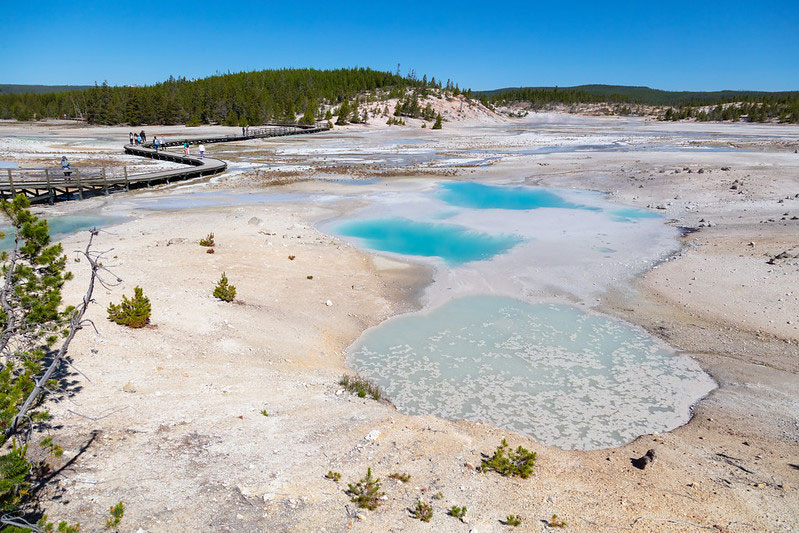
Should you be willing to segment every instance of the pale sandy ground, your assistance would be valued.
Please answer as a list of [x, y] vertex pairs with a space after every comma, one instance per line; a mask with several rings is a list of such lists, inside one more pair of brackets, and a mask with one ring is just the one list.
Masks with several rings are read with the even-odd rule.
[[[431, 274], [425, 269], [375, 258], [316, 232], [313, 223], [353, 208], [357, 200], [321, 205], [294, 203], [219, 207], [188, 211], [148, 212], [101, 235], [97, 248], [110, 249], [108, 264], [125, 281], [121, 287], [96, 291], [97, 304], [89, 311], [100, 332], [84, 330], [70, 350], [75, 364], [92, 382], [74, 374], [75, 391], [50, 409], [61, 426], [51, 431], [66, 450], [60, 470], [42, 504], [51, 516], [81, 522], [86, 530], [98, 529], [111, 505], [122, 499], [127, 506], [122, 531], [511, 531], [499, 521], [512, 512], [525, 520], [515, 531], [547, 531], [544, 521], [556, 512], [573, 531], [793, 531], [799, 529], [799, 439], [797, 387], [799, 265], [790, 259], [767, 264], [767, 258], [798, 244], [799, 223], [781, 216], [799, 214], [799, 184], [799, 155], [784, 151], [753, 154], [671, 152], [531, 155], [510, 157], [478, 172], [487, 179], [517, 174], [532, 183], [608, 191], [612, 197], [634, 205], [662, 205], [675, 225], [696, 226], [702, 218], [712, 225], [685, 237], [685, 254], [648, 272], [632, 286], [608, 292], [601, 309], [639, 324], [692, 354], [721, 386], [699, 404], [690, 424], [660, 436], [647, 435], [622, 448], [590, 452], [556, 450], [487, 425], [402, 415], [389, 405], [341, 394], [335, 382], [344, 371], [343, 350], [367, 327], [414, 306]], [[475, 472], [483, 453], [490, 453], [504, 436], [539, 453], [534, 476], [526, 481]], [[105, 306], [141, 284], [153, 302], [152, 324], [141, 331], [128, 330], [105, 321]], [[376, 512], [358, 512], [342, 491], [369, 468], [382, 478], [387, 499]], [[452, 148], [509, 145], [486, 128], [452, 128], [440, 142]], [[238, 289], [237, 303], [214, 301], [210, 291], [223, 270]], [[406, 509], [440, 491], [429, 525], [410, 518]], [[78, 279], [67, 288], [67, 300], [77, 300], [85, 283], [84, 263], [72, 264]], [[638, 471], [629, 460], [654, 447], [658, 457], [652, 468]], [[120, 195], [82, 203], [112, 212], [127, 201]], [[567, 116], [561, 121], [577, 123], [562, 142], [585, 142], [581, 123]], [[216, 254], [206, 254], [196, 241], [210, 231], [216, 234]], [[452, 505], [466, 505], [469, 523], [462, 523], [444, 513]], [[585, 130], [600, 132], [614, 121], [585, 121]], [[75, 235], [64, 240], [67, 251], [80, 247], [86, 236]], [[392, 471], [411, 474], [407, 485], [386, 478]], [[339, 484], [322, 477], [330, 469], [343, 474]], [[708, 126], [724, 132], [742, 132], [746, 126]], [[744, 179], [743, 195], [729, 189], [734, 179]], [[56, 206], [60, 213], [78, 209], [75, 203]], [[773, 135], [773, 145], [784, 146], [784, 135]]]

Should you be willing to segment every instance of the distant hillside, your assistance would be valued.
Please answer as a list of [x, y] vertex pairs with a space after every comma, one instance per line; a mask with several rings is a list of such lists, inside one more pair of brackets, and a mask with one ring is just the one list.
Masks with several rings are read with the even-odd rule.
[[[568, 87], [524, 87], [499, 89], [474, 93], [487, 105], [510, 105], [522, 103], [533, 109], [542, 109], [564, 104], [570, 106], [581, 104], [605, 104], [604, 113], [621, 115], [640, 114], [656, 115], [663, 120], [735, 121], [799, 123], [799, 91], [768, 92], [764, 91], [744, 91], [728, 90], [707, 92], [697, 91], [665, 91], [645, 87], [602, 85], [583, 85]], [[657, 106], [648, 109], [644, 106]]]
[[433, 77], [429, 82], [425, 76], [420, 80], [413, 75], [404, 77], [394, 73], [377, 71], [366, 68], [328, 70], [306, 69], [282, 69], [232, 73], [193, 80], [171, 78], [155, 85], [142, 87], [112, 87], [105, 84], [81, 90], [75, 87], [62, 92], [0, 94], [0, 119], [28, 120], [64, 116], [83, 119], [96, 124], [182, 124], [195, 125], [213, 123], [232, 125], [261, 124], [271, 120], [295, 121], [298, 114], [304, 114], [303, 121], [308, 122], [326, 118], [327, 107], [351, 100], [368, 91], [397, 92], [392, 96], [400, 97], [408, 87], [440, 87]]
[[569, 100], [584, 98], [588, 102], [596, 102], [605, 101], [615, 103], [622, 103], [664, 106], [695, 105], [715, 105], [720, 103], [767, 98], [799, 98], [799, 91], [787, 91], [777, 92], [738, 90], [706, 91], [666, 91], [640, 86], [625, 86], [596, 84], [565, 87], [514, 87], [476, 92], [477, 96], [484, 95], [493, 101], [500, 99], [510, 99], [516, 96], [539, 93], [561, 94]]
[[0, 94], [34, 94], [57, 93], [69, 91], [89, 89], [92, 86], [59, 85], [33, 85], [11, 84], [0, 84]]

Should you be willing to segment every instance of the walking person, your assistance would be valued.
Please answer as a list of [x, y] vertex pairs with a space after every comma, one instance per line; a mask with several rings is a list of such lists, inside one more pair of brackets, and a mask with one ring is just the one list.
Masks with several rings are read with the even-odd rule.
[[129, 144], [132, 145], [134, 144], [134, 134], [131, 132], [129, 132]]
[[202, 144], [200, 144], [198, 148], [199, 150], [200, 158], [203, 159], [204, 159], [205, 149], [204, 145]]
[[153, 145], [156, 152], [158, 152], [159, 146], [159, 141], [157, 137], [158, 136], [154, 136], [153, 141]]
[[184, 154], [185, 156], [189, 156], [190, 154], [190, 150], [188, 141], [185, 141], [184, 144]]
[[143, 129], [140, 133], [142, 143], [146, 143], [146, 135]]
[[139, 135], [137, 135], [135, 139], [137, 145], [141, 145], [142, 141], [141, 136]]
[[61, 161], [61, 167], [65, 177], [70, 177], [71, 175], [72, 170], [70, 166], [70, 164], [66, 156], [62, 156]]

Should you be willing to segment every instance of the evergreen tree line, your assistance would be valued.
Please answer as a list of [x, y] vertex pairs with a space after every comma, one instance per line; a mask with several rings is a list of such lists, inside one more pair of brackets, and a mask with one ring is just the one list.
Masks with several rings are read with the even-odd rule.
[[196, 125], [210, 123], [233, 125], [259, 124], [271, 121], [295, 121], [300, 114], [304, 123], [325, 118], [324, 106], [339, 104], [363, 92], [381, 89], [401, 95], [409, 88], [424, 90], [440, 87], [441, 83], [423, 77], [420, 81], [413, 74], [405, 76], [363, 68], [330, 70], [302, 69], [267, 70], [220, 75], [194, 80], [170, 77], [168, 81], [145, 87], [112, 87], [104, 83], [85, 90], [40, 94], [0, 94], [0, 118], [23, 120], [63, 117], [82, 118], [93, 124], [179, 124]]
[[770, 122], [775, 120], [781, 123], [799, 123], [799, 97], [791, 99], [765, 99], [760, 102], [747, 102], [728, 104], [718, 104], [710, 110], [701, 107], [688, 105], [675, 108], [668, 108], [660, 118], [662, 120], [671, 120], [694, 119], [698, 121], [731, 121], [735, 122], [743, 120], [750, 122]]
[[[669, 105], [660, 118], [664, 120], [694, 119], [700, 121], [735, 121], [744, 120], [758, 122], [778, 121], [788, 123], [799, 123], [799, 92], [767, 93], [747, 92], [737, 93], [728, 91], [715, 93], [690, 93], [690, 103], [675, 103], [686, 97], [683, 93], [675, 93], [670, 97], [668, 92], [644, 89], [626, 94], [589, 92], [581, 89], [535, 88], [519, 88], [479, 94], [480, 100], [490, 108], [494, 105], [506, 105], [517, 102], [528, 102], [535, 110], [558, 104], [570, 105], [583, 104], [610, 104], [609, 113], [625, 115], [632, 113], [631, 105]], [[661, 104], [670, 99], [676, 102], [669, 104]], [[704, 109], [710, 106], [716, 106], [709, 110]]]

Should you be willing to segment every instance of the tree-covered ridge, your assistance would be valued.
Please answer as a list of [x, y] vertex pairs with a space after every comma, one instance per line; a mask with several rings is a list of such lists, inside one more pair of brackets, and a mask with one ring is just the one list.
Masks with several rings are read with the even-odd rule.
[[24, 120], [61, 117], [82, 118], [94, 124], [199, 124], [215, 122], [230, 125], [259, 124], [274, 120], [296, 120], [297, 115], [311, 115], [318, 119], [324, 118], [323, 104], [335, 105], [364, 92], [380, 89], [437, 86], [436, 80], [418, 79], [413, 75], [407, 76], [363, 68], [329, 70], [303, 69], [266, 70], [218, 75], [196, 80], [173, 78], [161, 83], [144, 87], [112, 87], [105, 84], [86, 90], [44, 94], [0, 94], [0, 118]]
[[761, 122], [772, 121], [799, 123], [799, 91], [772, 92], [754, 91], [717, 91], [711, 92], [665, 91], [642, 87], [599, 85], [586, 85], [571, 87], [529, 87], [509, 88], [474, 93], [487, 105], [505, 105], [517, 102], [527, 102], [535, 109], [557, 104], [573, 105], [578, 104], [610, 104], [609, 112], [616, 114], [628, 114], [632, 112], [630, 106], [656, 106], [662, 108], [658, 114], [661, 119], [668, 120], [691, 119], [700, 120], [744, 120]]

